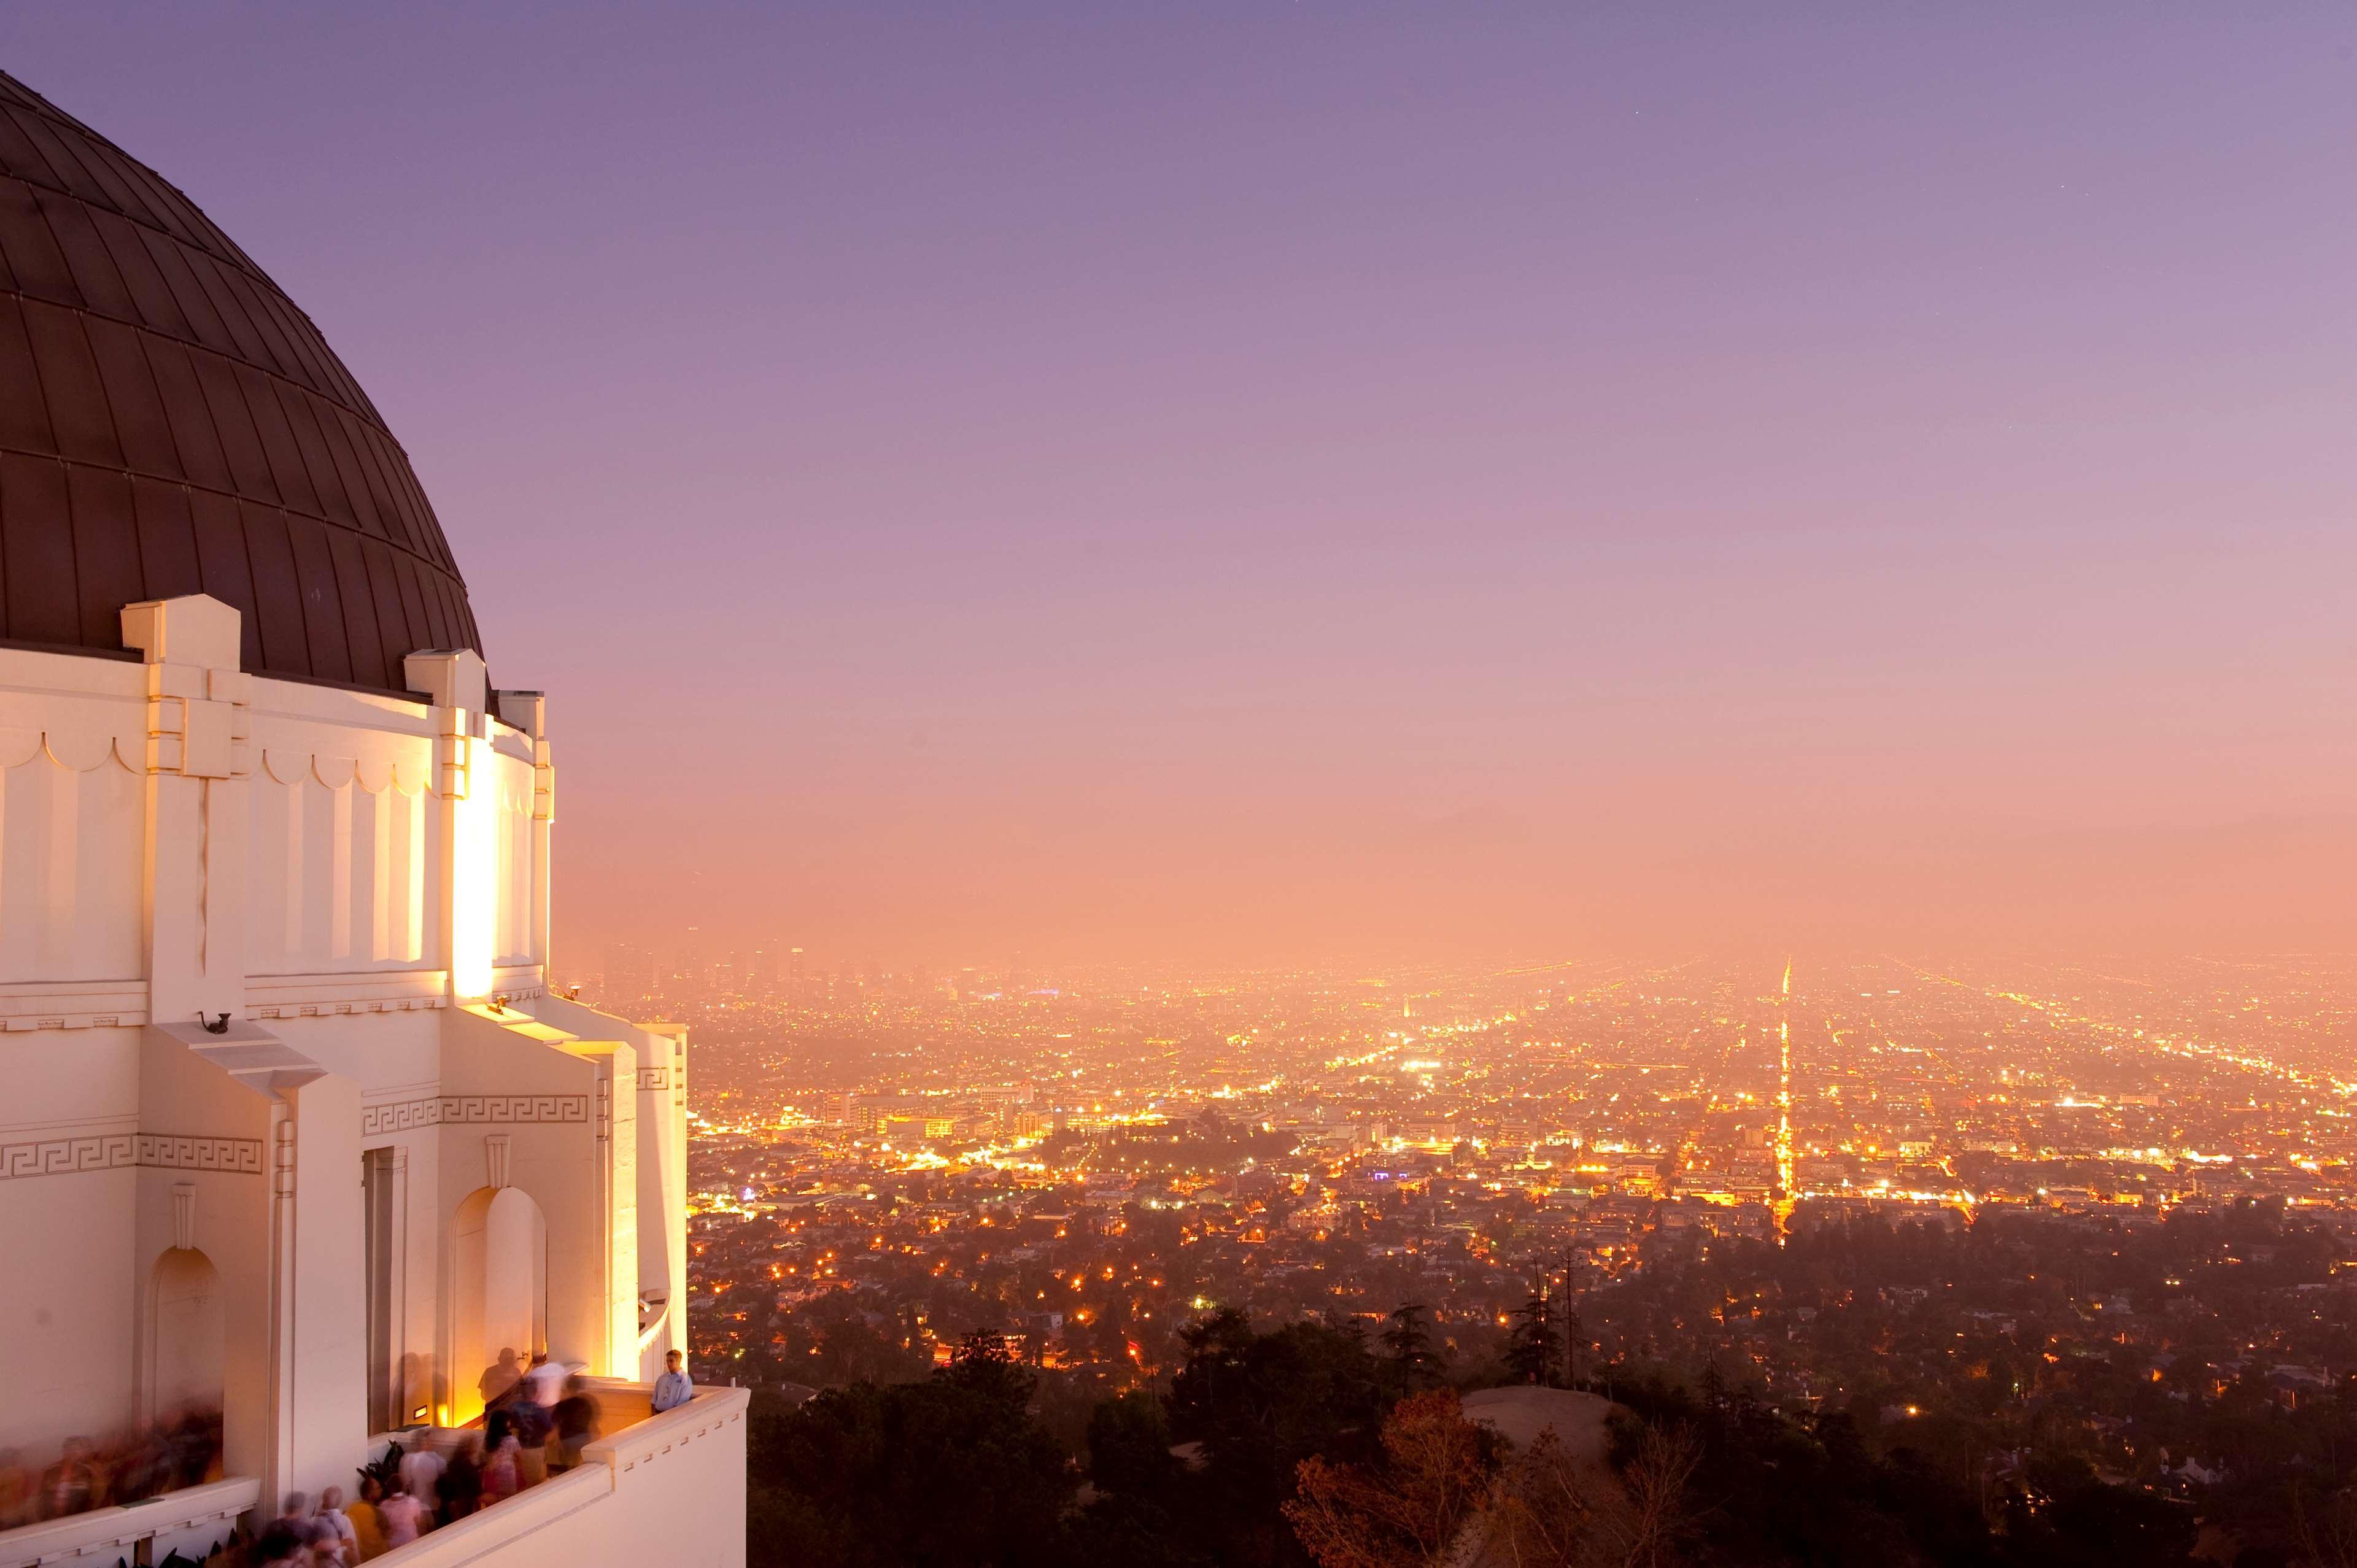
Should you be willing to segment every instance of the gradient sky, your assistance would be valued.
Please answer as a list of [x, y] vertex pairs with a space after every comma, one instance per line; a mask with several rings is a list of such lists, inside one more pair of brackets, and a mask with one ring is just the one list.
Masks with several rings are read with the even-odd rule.
[[0, 64], [173, 177], [315, 316], [407, 446], [468, 575], [497, 682], [549, 690], [560, 766], [559, 965], [611, 938], [798, 942], [829, 962], [1081, 958], [1232, 961], [1811, 944], [2343, 949], [2356, 942], [2357, 11], [2346, 6], [1805, 7], [1191, 5], [731, 6], [109, 5], [0, 9]]

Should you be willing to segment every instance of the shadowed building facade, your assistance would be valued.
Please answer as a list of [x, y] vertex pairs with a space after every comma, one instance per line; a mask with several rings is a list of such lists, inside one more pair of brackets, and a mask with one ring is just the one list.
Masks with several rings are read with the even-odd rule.
[[0, 1108], [0, 1448], [39, 1471], [79, 1438], [129, 1447], [142, 1431], [217, 1428], [210, 1462], [141, 1503], [0, 1521], [0, 1563], [194, 1558], [292, 1492], [343, 1486], [389, 1443], [458, 1442], [498, 1389], [501, 1353], [545, 1353], [580, 1373], [606, 1419], [582, 1466], [401, 1550], [400, 1562], [741, 1563], [744, 1396], [724, 1390], [650, 1417], [644, 1387], [684, 1337], [685, 1033], [598, 1014], [551, 991], [546, 974], [554, 770], [542, 695], [491, 687], [468, 590], [407, 458], [318, 330], [198, 208], [157, 175], [15, 81], [0, 75], [0, 1062], [9, 1094]]

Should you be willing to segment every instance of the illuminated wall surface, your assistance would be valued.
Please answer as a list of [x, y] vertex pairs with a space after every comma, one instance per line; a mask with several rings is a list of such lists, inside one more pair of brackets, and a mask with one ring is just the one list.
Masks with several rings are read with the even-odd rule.
[[[0, 1312], [0, 1444], [40, 1468], [73, 1436], [106, 1437], [196, 1408], [220, 1412], [223, 1482], [151, 1504], [0, 1530], [0, 1563], [116, 1559], [132, 1538], [192, 1557], [286, 1492], [341, 1486], [389, 1440], [479, 1416], [490, 1368], [538, 1351], [601, 1382], [606, 1439], [580, 1470], [429, 1538], [417, 1562], [741, 1562], [743, 1396], [722, 1391], [651, 1418], [642, 1387], [683, 1338], [686, 1043], [682, 1030], [599, 1015], [549, 990], [547, 901], [555, 779], [542, 696], [490, 687], [464, 592], [406, 468], [373, 457], [367, 400], [233, 245], [124, 155], [0, 77], [0, 113], [28, 138], [0, 136], [0, 322], [26, 322], [34, 362], [0, 352], [0, 400], [14, 420], [0, 463], [8, 620], [0, 629], [0, 1230], [9, 1283]], [[218, 282], [221, 312], [194, 321], [143, 291], [147, 319], [106, 289], [102, 251], [51, 244], [52, 235], [130, 237], [169, 276]], [[201, 406], [217, 431], [249, 431], [231, 479], [261, 499], [154, 510], [136, 478], [149, 467], [185, 502], [212, 478], [191, 420]]]
[[[466, 778], [466, 793], [453, 800], [452, 990], [457, 997], [479, 998], [491, 994], [501, 939], [513, 936], [513, 861], [521, 846], [506, 809], [512, 800], [495, 746], [464, 734], [455, 743]], [[462, 731], [468, 722], [462, 709], [455, 715]]]
[[[0, 1126], [0, 1242], [16, 1280], [0, 1353], [0, 1445], [46, 1456], [71, 1435], [114, 1432], [193, 1402], [223, 1409], [226, 1468], [264, 1496], [345, 1482], [371, 1443], [416, 1423], [465, 1423], [481, 1412], [480, 1377], [506, 1351], [541, 1350], [596, 1376], [643, 1382], [683, 1337], [686, 1048], [683, 1031], [603, 1015], [548, 992], [544, 903], [555, 790], [539, 698], [490, 693], [472, 653], [412, 655], [413, 695], [400, 698], [252, 676], [236, 669], [237, 614], [195, 596], [128, 609], [125, 632], [145, 662], [0, 648], [0, 1062], [13, 1090]], [[742, 1427], [707, 1411], [716, 1436], [700, 1464], [737, 1466]], [[709, 1525], [725, 1551], [741, 1525]]]

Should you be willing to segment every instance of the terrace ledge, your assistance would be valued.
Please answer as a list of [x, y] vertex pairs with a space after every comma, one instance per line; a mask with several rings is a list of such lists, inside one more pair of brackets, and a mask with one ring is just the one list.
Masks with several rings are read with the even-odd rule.
[[[745, 1418], [751, 1393], [741, 1387], [701, 1390], [688, 1403], [642, 1420], [584, 1447], [581, 1466], [371, 1560], [371, 1568], [456, 1568], [493, 1559], [503, 1563], [647, 1563], [671, 1561], [661, 1542], [676, 1543], [684, 1517], [673, 1510], [705, 1500], [690, 1497], [716, 1482], [741, 1499], [744, 1484]], [[533, 1539], [553, 1529], [573, 1537], [569, 1525], [597, 1534], [562, 1541]], [[699, 1443], [711, 1444], [708, 1454], [684, 1455], [679, 1451]], [[631, 1550], [633, 1540], [654, 1545], [651, 1554]], [[681, 1472], [698, 1471], [683, 1488]], [[741, 1543], [733, 1561], [742, 1563]]]

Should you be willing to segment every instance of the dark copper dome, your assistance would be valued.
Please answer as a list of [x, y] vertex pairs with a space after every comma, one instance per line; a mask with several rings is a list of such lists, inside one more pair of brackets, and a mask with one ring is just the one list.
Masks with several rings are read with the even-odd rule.
[[362, 391], [307, 317], [192, 202], [151, 170], [11, 78], [0, 73], [0, 642], [118, 651], [124, 604], [203, 591], [242, 612], [245, 669], [399, 692], [407, 652], [481, 646], [467, 594], [439, 525], [405, 457]]

